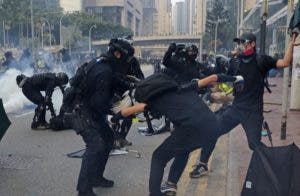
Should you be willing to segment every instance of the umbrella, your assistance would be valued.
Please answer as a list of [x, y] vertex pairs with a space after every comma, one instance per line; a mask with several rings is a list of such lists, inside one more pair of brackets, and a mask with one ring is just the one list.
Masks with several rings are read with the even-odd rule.
[[244, 184], [242, 190], [241, 196], [300, 196], [300, 169], [299, 165], [300, 161], [300, 150], [294, 143], [287, 146], [265, 147], [267, 146], [257, 146], [252, 156], [249, 166]]
[[298, 2], [295, 9], [294, 13], [290, 21], [289, 28], [289, 34], [292, 35], [292, 33], [300, 33], [300, 3]]
[[11, 123], [7, 116], [4, 108], [3, 105], [2, 99], [0, 99], [0, 142], [1, 140], [9, 126], [10, 126]]

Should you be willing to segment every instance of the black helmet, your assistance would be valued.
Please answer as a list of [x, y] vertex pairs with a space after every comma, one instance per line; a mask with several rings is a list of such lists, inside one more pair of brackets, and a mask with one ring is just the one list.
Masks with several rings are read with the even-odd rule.
[[188, 45], [184, 44], [177, 44], [176, 46], [175, 55], [179, 57], [182, 57], [193, 60], [197, 58], [198, 53], [198, 49], [196, 45], [192, 44]]
[[56, 75], [55, 75], [58, 80], [58, 81], [60, 84], [61, 85], [66, 85], [68, 83], [69, 79], [68, 75], [67, 74], [63, 72], [58, 72], [60, 73], [56, 73]]
[[109, 47], [109, 51], [112, 55], [114, 53], [112, 52], [118, 51], [123, 55], [121, 56], [126, 56], [132, 54], [134, 50], [134, 49], [128, 40], [121, 38], [113, 38], [115, 39], [111, 39], [108, 45]]
[[197, 58], [199, 50], [198, 52], [198, 50], [197, 46], [193, 44], [186, 46], [186, 50], [187, 56], [189, 59], [195, 60]]
[[20, 87], [24, 86], [22, 85], [24, 84], [20, 84], [23, 80], [24, 79], [27, 77], [23, 74], [19, 74], [21, 75], [17, 75], [16, 80], [17, 85]]

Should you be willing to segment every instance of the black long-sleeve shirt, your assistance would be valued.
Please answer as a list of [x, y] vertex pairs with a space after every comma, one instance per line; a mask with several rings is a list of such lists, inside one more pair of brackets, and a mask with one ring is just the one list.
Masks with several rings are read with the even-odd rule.
[[110, 62], [99, 62], [90, 69], [87, 74], [88, 81], [87, 82], [87, 92], [88, 92], [85, 98], [84, 97], [84, 101], [87, 107], [92, 113], [93, 118], [97, 119], [102, 118], [106, 115], [107, 115], [110, 107], [110, 102], [112, 95], [112, 87], [113, 73], [112, 66], [108, 63]]

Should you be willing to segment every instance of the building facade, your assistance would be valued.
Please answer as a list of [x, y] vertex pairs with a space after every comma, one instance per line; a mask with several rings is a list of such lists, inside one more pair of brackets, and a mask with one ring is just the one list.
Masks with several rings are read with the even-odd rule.
[[82, 9], [82, 0], [60, 0], [60, 7], [63, 8], [64, 11], [66, 12], [81, 11]]
[[184, 1], [180, 1], [176, 2], [173, 6], [172, 26], [175, 33], [178, 34], [183, 34], [198, 35], [202, 33], [205, 29], [206, 7], [206, 0], [186, 0]]
[[132, 30], [135, 36], [142, 35], [143, 13], [143, 2], [140, 0], [83, 0], [82, 5], [85, 11], [94, 15], [102, 21], [111, 23], [117, 25], [121, 25], [128, 28]]
[[153, 34], [156, 35], [170, 35], [171, 33], [171, 19], [172, 5], [171, 0], [155, 0], [155, 5], [156, 11], [154, 17]]
[[145, 35], [153, 35], [154, 33], [154, 19], [156, 11], [155, 2], [155, 0], [143, 0], [143, 29], [142, 34]]
[[188, 10], [187, 6], [187, 2], [185, 1], [180, 1], [175, 3], [174, 13], [172, 13], [176, 16], [172, 17], [175, 19], [174, 24], [174, 29], [176, 34], [186, 34], [188, 30], [188, 22], [187, 24], [188, 19], [188, 15], [187, 10]]

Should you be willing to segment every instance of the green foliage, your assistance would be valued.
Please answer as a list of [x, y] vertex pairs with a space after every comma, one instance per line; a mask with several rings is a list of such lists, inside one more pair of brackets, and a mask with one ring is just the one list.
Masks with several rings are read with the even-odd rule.
[[229, 4], [225, 4], [224, 1], [219, 0], [215, 0], [211, 10], [209, 10], [207, 14], [206, 29], [207, 32], [204, 37], [204, 45], [206, 45], [208, 50], [213, 50], [215, 41], [214, 39], [216, 23], [218, 22], [217, 43], [217, 49], [225, 48], [230, 50], [233, 46], [232, 38], [235, 37], [236, 33], [236, 21], [232, 21], [236, 18], [234, 17], [230, 17], [229, 13], [235, 13], [235, 7], [233, 2], [226, 2]]
[[82, 12], [75, 12], [75, 13], [68, 15], [64, 18], [63, 24], [66, 25], [73, 24], [71, 23], [76, 24], [78, 28], [82, 31], [82, 35], [88, 37], [89, 35], [89, 29], [94, 25], [96, 25], [96, 27], [92, 32], [92, 39], [109, 39], [113, 37], [117, 37], [132, 34], [132, 31], [119, 25], [113, 25], [109, 23], [103, 22], [102, 22], [97, 18], [92, 15]]
[[[46, 45], [49, 41], [49, 31], [48, 33], [49, 26], [47, 22], [41, 18], [45, 18], [50, 24], [51, 28], [52, 40], [52, 44], [60, 44], [54, 40], [59, 40], [59, 22], [62, 16], [62, 22], [63, 26], [75, 26], [75, 31], [71, 32], [73, 36], [70, 41], [72, 46], [78, 45], [79, 49], [82, 45], [81, 43], [84, 38], [89, 36], [89, 28], [95, 24], [98, 27], [92, 31], [92, 39], [109, 39], [109, 38], [132, 34], [132, 31], [128, 29], [118, 25], [114, 25], [107, 23], [102, 22], [97, 18], [92, 15], [82, 12], [77, 12], [70, 14], [63, 14], [63, 10], [59, 6], [58, 0], [54, 0], [50, 1], [46, 0], [33, 0], [33, 6], [35, 34], [40, 33], [42, 24], [45, 23], [44, 30], [44, 38]], [[10, 42], [14, 42], [16, 44], [20, 43], [19, 32], [19, 24], [29, 24], [29, 35], [31, 35], [30, 20], [30, 0], [3, 0], [3, 4], [0, 3], [0, 21], [4, 20], [10, 35]], [[23, 30], [24, 36], [25, 36], [27, 30]], [[82, 32], [80, 36], [78, 33], [78, 31]], [[78, 40], [81, 40], [80, 44]]]

